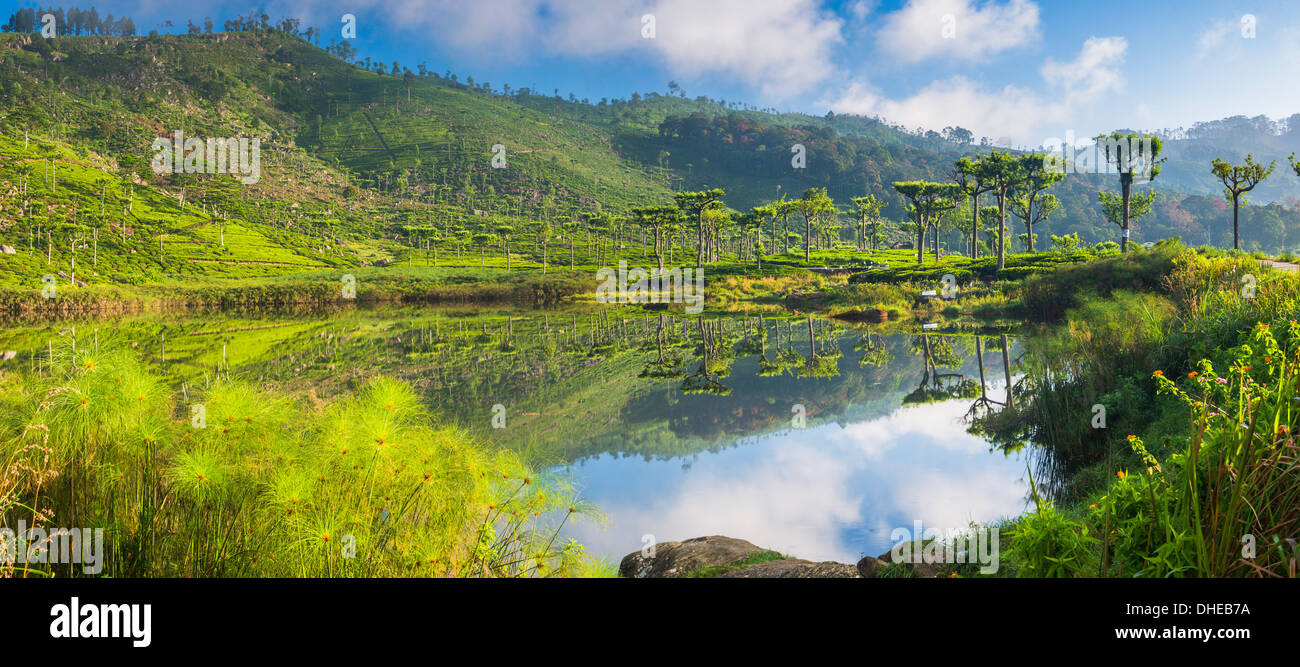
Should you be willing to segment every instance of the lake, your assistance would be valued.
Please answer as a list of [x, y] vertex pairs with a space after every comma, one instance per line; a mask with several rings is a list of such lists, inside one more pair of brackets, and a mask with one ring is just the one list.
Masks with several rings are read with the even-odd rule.
[[1017, 347], [1005, 336], [967, 336], [895, 331], [791, 315], [694, 318], [640, 310], [530, 310], [436, 309], [411, 307], [274, 315], [148, 315], [117, 319], [6, 326], [0, 336], [0, 366], [40, 367], [53, 346], [122, 344], [132, 346], [171, 376], [180, 399], [222, 374], [311, 392], [321, 399], [359, 386], [378, 373], [398, 377], [416, 386], [434, 412], [501, 446], [524, 451], [541, 465], [569, 476], [608, 517], [607, 525], [574, 524], [565, 531], [595, 554], [615, 559], [641, 548], [645, 540], [666, 541], [720, 533], [805, 559], [850, 561], [889, 550], [895, 528], [950, 530], [1021, 514], [1029, 497], [1026, 467], [1035, 450], [1006, 451], [969, 432], [971, 416], [1003, 402]]

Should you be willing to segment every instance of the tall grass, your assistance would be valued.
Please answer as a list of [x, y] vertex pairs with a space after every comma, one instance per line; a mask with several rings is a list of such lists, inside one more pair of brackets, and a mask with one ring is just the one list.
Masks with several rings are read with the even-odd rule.
[[[1024, 558], [1061, 557], [1037, 547], [1060, 542], [1029, 537], [1066, 536], [1073, 545], [1094, 544], [1094, 557], [1073, 559], [1075, 566], [1054, 572], [1082, 576], [1296, 576], [1296, 538], [1300, 536], [1300, 470], [1295, 439], [1300, 351], [1300, 286], [1294, 278], [1265, 271], [1247, 257], [1207, 256], [1176, 249], [1160, 260], [1169, 267], [1151, 289], [1151, 274], [1141, 271], [1147, 292], [1112, 291], [1109, 301], [1092, 299], [1066, 311], [1066, 324], [1056, 333], [1028, 339], [1032, 360], [1024, 400], [1015, 409], [991, 416], [980, 426], [1009, 438], [1029, 438], [1051, 450], [1056, 466], [1068, 468], [1069, 489], [1045, 487], [1075, 504], [1070, 507], [1027, 515], [1017, 524]], [[1104, 406], [1108, 428], [1097, 427], [1095, 405]], [[1080, 276], [1094, 269], [1078, 266]]]
[[[319, 405], [237, 381], [219, 382], [184, 401], [128, 351], [105, 348], [59, 353], [43, 373], [0, 375], [0, 525], [15, 528], [18, 521], [45, 527], [102, 527], [105, 534], [105, 576], [290, 576], [294, 577], [389, 576], [573, 576], [601, 566], [586, 557], [581, 546], [558, 536], [563, 524], [598, 512], [578, 499], [565, 479], [531, 470], [517, 455], [487, 449], [454, 429], [436, 425], [409, 386], [379, 378], [354, 395]], [[13, 576], [79, 575], [72, 565], [8, 564], [2, 573]]]

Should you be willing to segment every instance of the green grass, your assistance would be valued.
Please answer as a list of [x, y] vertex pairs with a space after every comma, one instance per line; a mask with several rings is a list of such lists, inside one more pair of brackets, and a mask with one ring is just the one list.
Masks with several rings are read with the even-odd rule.
[[[105, 532], [104, 577], [198, 576], [372, 577], [377, 576], [574, 576], [602, 571], [590, 567], [580, 545], [555, 539], [559, 526], [592, 509], [578, 500], [564, 480], [531, 470], [519, 456], [485, 447], [456, 428], [434, 423], [409, 386], [380, 377], [325, 404], [231, 380], [195, 388], [186, 402], [128, 351], [106, 347], [62, 350], [39, 372], [0, 374], [0, 516], [6, 526], [21, 518], [31, 526], [101, 526]], [[7, 576], [81, 576], [81, 571], [66, 564], [4, 564]]]
[[725, 565], [702, 567], [687, 574], [687, 578], [713, 578], [728, 573], [744, 569], [758, 564], [780, 560], [788, 559], [788, 556], [769, 550], [764, 550], [755, 553], [738, 562]]

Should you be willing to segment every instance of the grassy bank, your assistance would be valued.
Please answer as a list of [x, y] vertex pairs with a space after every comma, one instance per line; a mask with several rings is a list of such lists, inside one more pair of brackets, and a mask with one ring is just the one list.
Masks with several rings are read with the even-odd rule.
[[[1027, 375], [1018, 385], [1015, 406], [983, 417], [976, 427], [1011, 450], [1032, 441], [1048, 448], [1052, 454], [1037, 471], [1036, 509], [1005, 528], [1012, 571], [1028, 576], [1296, 576], [1296, 538], [1300, 536], [1300, 453], [1293, 435], [1300, 419], [1295, 403], [1300, 355], [1300, 287], [1294, 277], [1261, 271], [1251, 258], [1207, 255], [1173, 247], [1150, 255], [1146, 266], [1082, 266], [1064, 269], [1026, 286], [1026, 303], [1041, 303], [1040, 313], [1062, 312], [1060, 327], [1025, 338]], [[1064, 293], [1066, 285], [1076, 285], [1074, 297]]]
[[511, 303], [525, 305], [551, 305], [563, 302], [589, 287], [589, 283], [572, 274], [509, 273], [497, 270], [421, 268], [358, 268], [305, 273], [287, 277], [228, 279], [199, 278], [154, 284], [80, 287], [59, 282], [51, 299], [44, 296], [40, 288], [0, 288], [0, 314], [22, 318], [64, 317], [83, 314], [116, 314], [151, 311], [208, 310], [238, 311], [242, 310], [345, 307], [355, 304], [396, 303]]

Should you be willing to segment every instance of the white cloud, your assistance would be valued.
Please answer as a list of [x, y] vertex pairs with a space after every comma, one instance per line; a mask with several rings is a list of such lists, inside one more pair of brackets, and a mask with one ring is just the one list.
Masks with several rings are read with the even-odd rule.
[[879, 116], [891, 123], [937, 130], [950, 126], [959, 126], [969, 129], [977, 135], [997, 140], [1008, 138], [1026, 142], [1034, 135], [1029, 129], [1061, 118], [1066, 110], [1062, 102], [1048, 100], [1029, 90], [1009, 85], [999, 89], [991, 89], [962, 75], [943, 80], [936, 80], [909, 97], [897, 100], [880, 97], [864, 84], [852, 84], [843, 96], [828, 103], [829, 108], [837, 113], [848, 113]]
[[782, 434], [695, 458], [689, 472], [662, 475], [679, 467], [680, 461], [646, 461], [603, 457], [594, 463], [609, 480], [630, 474], [655, 481], [649, 494], [630, 494], [620, 485], [585, 490], [583, 495], [607, 512], [614, 522], [605, 530], [589, 524], [575, 525], [569, 533], [593, 552], [618, 557], [641, 547], [640, 536], [651, 533], [661, 542], [717, 534], [745, 539], [760, 546], [807, 559], [855, 562], [863, 551], [874, 555], [887, 549], [891, 529], [917, 521], [944, 530], [1018, 514], [1024, 509], [1026, 486], [1022, 478], [1023, 459], [988, 452], [988, 443], [968, 433], [961, 419], [968, 406], [962, 400], [901, 408], [888, 416], [840, 427], [833, 424]]
[[1221, 46], [1229, 35], [1238, 29], [1239, 23], [1235, 20], [1225, 20], [1211, 26], [1203, 31], [1197, 41], [1197, 56], [1201, 56]]
[[[832, 50], [843, 42], [843, 19], [822, 10], [816, 0], [712, 0], [704, 4], [693, 0], [610, 0], [594, 4], [586, 0], [494, 0], [490, 2], [465, 2], [461, 0], [402, 0], [380, 3], [376, 0], [362, 0], [368, 6], [354, 10], [363, 29], [395, 28], [405, 32], [416, 32], [436, 43], [447, 45], [463, 55], [488, 61], [526, 61], [544, 55], [595, 58], [608, 55], [639, 52], [662, 63], [676, 79], [718, 74], [755, 86], [768, 98], [783, 99], [811, 89], [833, 75]], [[654, 39], [642, 37], [643, 15], [654, 16]]]
[[1050, 125], [1056, 128], [1048, 134], [1059, 134], [1061, 124], [1070, 123], [1076, 109], [1124, 86], [1120, 70], [1127, 47], [1127, 41], [1119, 36], [1087, 39], [1075, 60], [1066, 63], [1050, 60], [1039, 70], [1046, 89], [1036, 90], [1010, 85], [995, 89], [961, 75], [934, 81], [907, 98], [886, 99], [864, 82], [854, 82], [840, 97], [827, 100], [826, 105], [835, 112], [879, 116], [893, 123], [936, 130], [949, 126], [960, 126], [995, 140], [1008, 138], [1020, 145], [1038, 146]]
[[651, 10], [657, 18], [658, 31], [654, 46], [673, 71], [689, 76], [714, 73], [727, 74], [759, 88], [765, 96], [784, 98], [810, 89], [830, 76], [834, 70], [831, 60], [831, 49], [842, 42], [842, 19], [822, 12], [813, 0], [714, 0], [705, 4], [692, 0], [661, 0]]
[[855, 21], [863, 21], [874, 12], [878, 4], [878, 0], [857, 0], [849, 6], [849, 13]]
[[993, 0], [982, 3], [972, 0], [909, 0], [905, 6], [887, 16], [877, 35], [879, 46], [893, 57], [904, 62], [913, 62], [941, 56], [972, 60], [981, 59], [1030, 42], [1038, 37], [1039, 13], [1038, 6], [1029, 0], [1010, 0], [1000, 3]]
[[1084, 44], [1077, 58], [1068, 64], [1049, 59], [1040, 69], [1040, 74], [1046, 82], [1064, 88], [1068, 96], [1083, 100], [1091, 100], [1101, 93], [1120, 89], [1123, 80], [1119, 70], [1127, 48], [1127, 41], [1121, 37], [1091, 37]]

